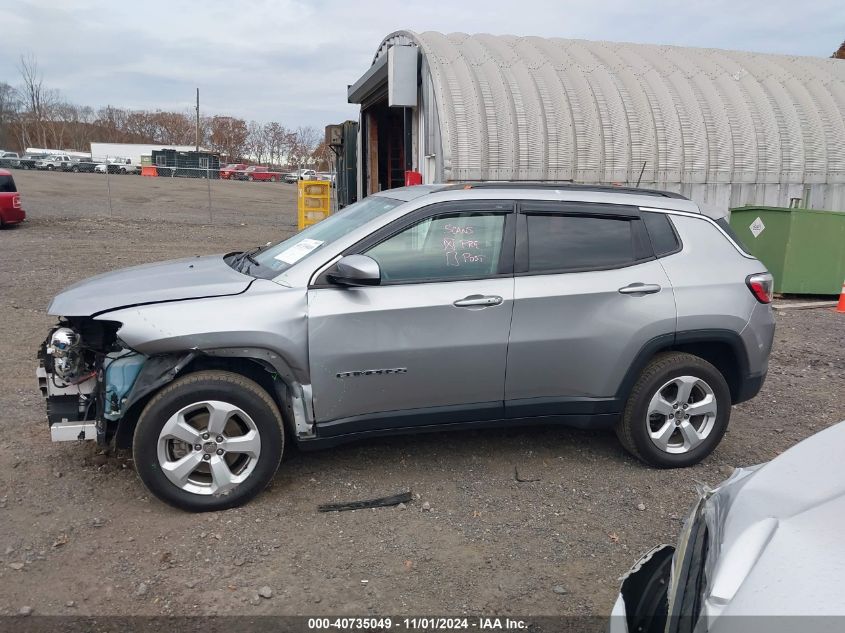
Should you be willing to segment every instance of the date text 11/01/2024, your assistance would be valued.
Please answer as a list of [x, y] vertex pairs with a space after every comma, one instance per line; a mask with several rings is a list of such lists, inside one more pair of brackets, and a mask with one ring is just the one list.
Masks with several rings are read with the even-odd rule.
[[480, 617], [472, 618], [460, 617], [456, 618], [444, 617], [381, 618], [376, 617], [343, 617], [339, 618], [309, 618], [307, 624], [308, 630], [381, 630], [400, 629], [425, 631], [438, 630], [527, 630], [530, 624], [522, 619], [499, 617]]

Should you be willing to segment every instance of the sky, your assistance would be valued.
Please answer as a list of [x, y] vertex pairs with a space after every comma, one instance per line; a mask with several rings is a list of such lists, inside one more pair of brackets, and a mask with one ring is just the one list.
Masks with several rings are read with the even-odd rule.
[[58, 89], [66, 100], [83, 105], [183, 111], [192, 108], [197, 86], [201, 94], [201, 111], [207, 115], [226, 114], [263, 122], [277, 121], [288, 127], [307, 125], [318, 127], [357, 117], [357, 106], [346, 104], [346, 88], [366, 71], [382, 38], [397, 30], [508, 34], [681, 45], [829, 57], [845, 38], [845, 5], [842, 0], [731, 0], [630, 0], [551, 1], [547, 0], [393, 0], [194, 0], [108, 0], [0, 0], [0, 80], [17, 86], [20, 81], [18, 66], [21, 55], [35, 55], [47, 87]]

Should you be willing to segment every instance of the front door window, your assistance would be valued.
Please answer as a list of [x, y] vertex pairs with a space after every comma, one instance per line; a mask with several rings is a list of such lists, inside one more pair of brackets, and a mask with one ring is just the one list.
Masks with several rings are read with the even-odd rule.
[[503, 239], [505, 214], [465, 212], [448, 214], [428, 218], [410, 227], [364, 252], [380, 264], [383, 282], [392, 283], [486, 278], [497, 274]]

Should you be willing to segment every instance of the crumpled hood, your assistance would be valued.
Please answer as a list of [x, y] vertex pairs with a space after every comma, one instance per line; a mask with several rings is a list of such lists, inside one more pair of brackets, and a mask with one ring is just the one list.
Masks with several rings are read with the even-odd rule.
[[54, 297], [48, 308], [48, 314], [66, 317], [89, 316], [128, 306], [178, 300], [239, 294], [247, 289], [254, 279], [227, 266], [221, 254], [146, 264], [119, 270], [91, 277], [66, 288]]
[[732, 478], [720, 485], [716, 493], [728, 497], [728, 510], [722, 536], [727, 540], [735, 538], [752, 524], [769, 517], [786, 520], [823, 505], [845, 494], [845, 474], [842, 467], [842, 455], [845, 450], [845, 420], [819, 432], [795, 445], [769, 462], [758, 467], [735, 486], [730, 485]]
[[[845, 518], [845, 475], [842, 468], [842, 455], [845, 450], [845, 421], [806, 439], [755, 470], [738, 472], [715, 491], [708, 503], [724, 521], [714, 535], [719, 558], [710, 572], [711, 587], [706, 606], [709, 615], [760, 615], [783, 616], [828, 615], [845, 616], [845, 605], [840, 598], [845, 592], [845, 549], [842, 545], [841, 526]], [[747, 631], [743, 618], [720, 618], [712, 632]], [[720, 600], [721, 587], [737, 587]], [[759, 623], [761, 627], [771, 625], [769, 620]]]

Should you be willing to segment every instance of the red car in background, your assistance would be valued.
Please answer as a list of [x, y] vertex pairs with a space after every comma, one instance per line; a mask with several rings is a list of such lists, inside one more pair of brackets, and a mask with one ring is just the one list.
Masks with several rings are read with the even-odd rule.
[[222, 179], [231, 179], [236, 178], [237, 174], [247, 169], [247, 164], [228, 164], [220, 169], [219, 177]]
[[20, 195], [17, 191], [11, 172], [4, 169], [0, 169], [0, 227], [10, 224], [20, 223], [25, 219], [26, 215], [21, 205]]
[[247, 170], [235, 174], [234, 177], [241, 180], [256, 181], [265, 181], [276, 182], [282, 180], [283, 174], [276, 172], [270, 171], [268, 167], [264, 166], [250, 166], [245, 169]]

